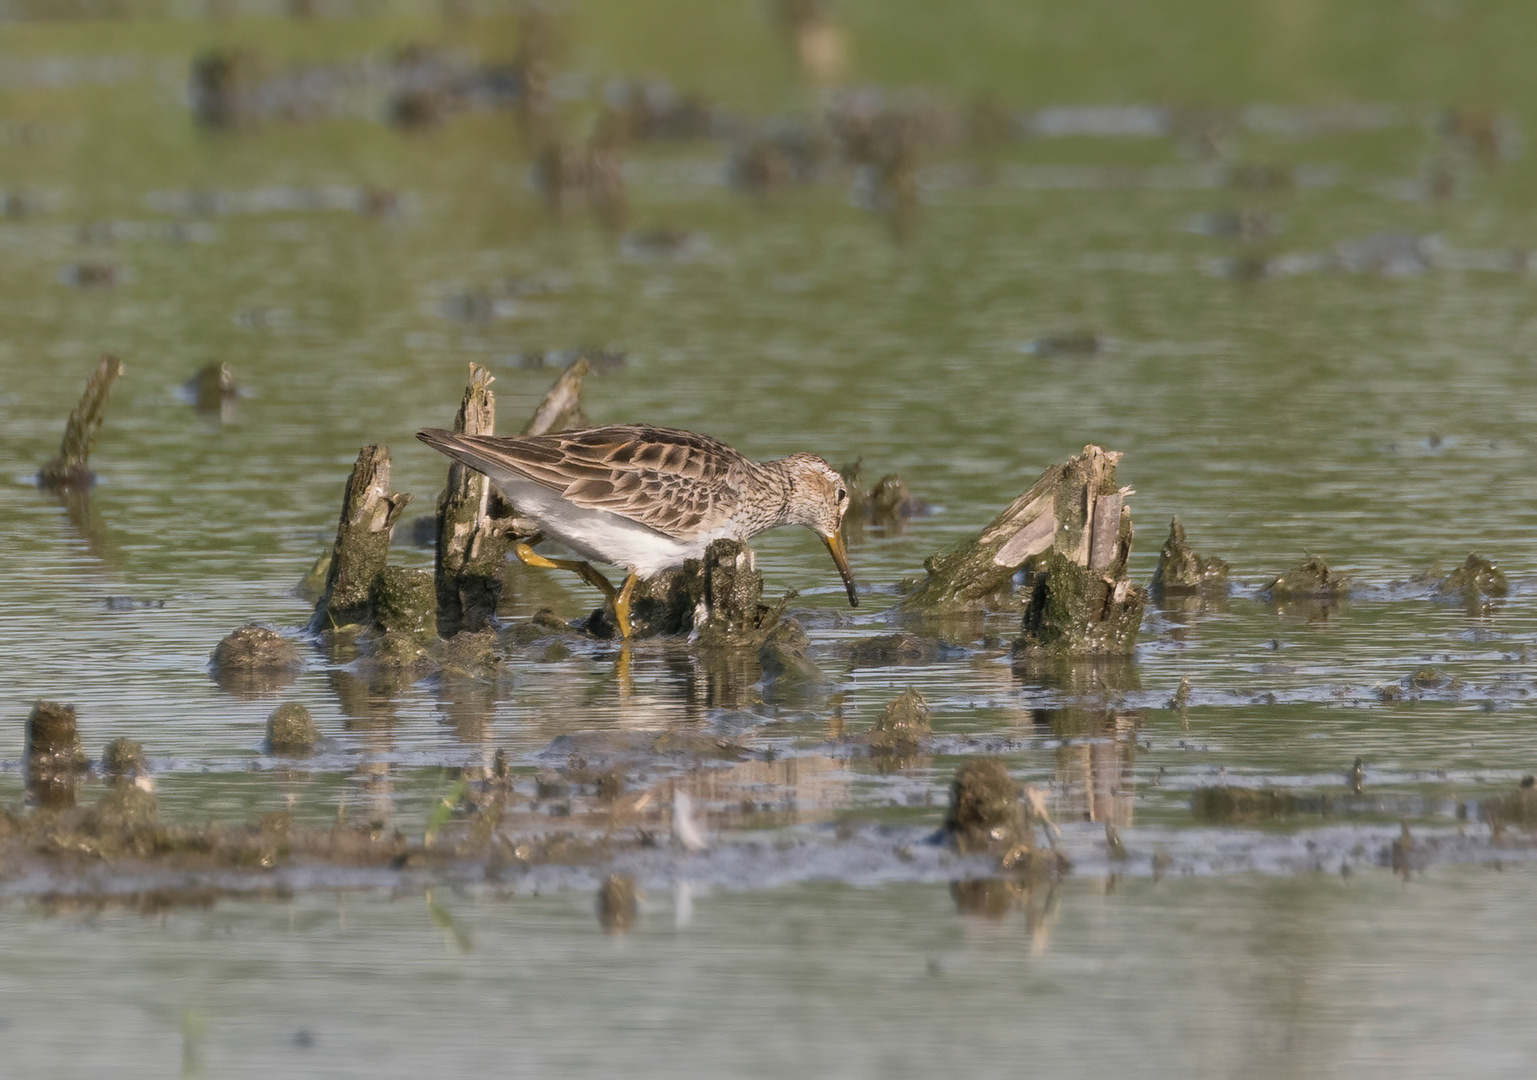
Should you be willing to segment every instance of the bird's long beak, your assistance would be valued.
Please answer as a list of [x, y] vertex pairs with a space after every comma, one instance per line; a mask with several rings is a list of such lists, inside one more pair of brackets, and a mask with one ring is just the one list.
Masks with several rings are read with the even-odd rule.
[[840, 532], [821, 536], [834, 561], [846, 587], [849, 600], [852, 607], [858, 607], [856, 587], [849, 565], [845, 543]]

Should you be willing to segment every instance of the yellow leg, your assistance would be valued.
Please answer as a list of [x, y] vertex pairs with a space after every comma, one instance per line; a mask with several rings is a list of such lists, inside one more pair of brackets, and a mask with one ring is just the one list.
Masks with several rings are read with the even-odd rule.
[[616, 623], [620, 630], [622, 639], [629, 639], [632, 635], [632, 630], [629, 615], [630, 602], [637, 579], [636, 573], [631, 572], [627, 577], [622, 587], [612, 599]]
[[620, 590], [616, 590], [610, 581], [585, 561], [554, 559], [536, 553], [527, 542], [519, 542], [514, 545], [515, 554], [526, 565], [542, 568], [563, 569], [576, 573], [588, 583], [603, 592], [615, 614], [615, 620], [623, 639], [631, 638], [631, 626], [629, 620], [629, 603], [637, 576], [631, 572]]

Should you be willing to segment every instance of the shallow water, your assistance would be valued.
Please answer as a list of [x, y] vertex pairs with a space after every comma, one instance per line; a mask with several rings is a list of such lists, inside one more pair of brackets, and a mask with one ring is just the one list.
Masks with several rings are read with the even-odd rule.
[[[1527, 1018], [1535, 1002], [1523, 959], [1531, 954], [1530, 869], [1502, 873], [1459, 868], [1407, 888], [1393, 878], [1254, 877], [1147, 882], [1072, 881], [997, 917], [960, 913], [944, 886], [890, 885], [870, 890], [823, 883], [763, 892], [656, 891], [635, 930], [620, 939], [594, 933], [590, 897], [569, 893], [510, 901], [478, 893], [308, 895], [280, 903], [221, 902], [214, 910], [176, 910], [155, 918], [121, 911], [4, 912], [10, 990], [0, 997], [0, 1030], [13, 1076], [167, 1075], [264, 1076], [280, 1069], [312, 1076], [418, 1076], [445, 1063], [535, 1076], [668, 1076], [692, 1070], [732, 1076], [929, 1076], [962, 1063], [979, 1075], [1081, 1076], [1088, 1072], [1220, 1076], [1245, 1068], [1264, 1076], [1519, 1075], [1536, 1048]], [[87, 984], [92, 1039], [81, 1039], [72, 1009]]]
[[[238, 4], [219, 19], [181, 8], [132, 20], [0, 22], [0, 422], [7, 433], [0, 506], [0, 799], [21, 803], [22, 718], [37, 696], [76, 704], [88, 753], [122, 734], [145, 743], [165, 819], [197, 824], [286, 809], [308, 824], [367, 817], [418, 835], [461, 771], [506, 751], [522, 793], [567, 751], [554, 738], [665, 729], [730, 738], [752, 759], [703, 776], [699, 811], [716, 849], [634, 862], [650, 898], [628, 938], [601, 936], [591, 898], [606, 868], [507, 878], [444, 902], [474, 929], [466, 957], [422, 916], [423, 880], [304, 876], [291, 902], [232, 901], [152, 919], [116, 911], [46, 920], [23, 898], [60, 886], [0, 876], [8, 935], [30, 943], [5, 972], [0, 1034], [39, 1031], [27, 1069], [175, 1061], [185, 1042], [210, 1075], [270, 1068], [401, 1071], [450, 1043], [485, 1060], [513, 1049], [538, 1072], [658, 1071], [684, 1033], [697, 1069], [765, 1073], [792, 1028], [811, 1072], [927, 1072], [964, 1046], [979, 1063], [1217, 1073], [1276, 1053], [1277, 1073], [1430, 1072], [1451, 1061], [1496, 1074], [1524, 1058], [1514, 957], [1495, 929], [1525, 912], [1525, 851], [1492, 849], [1476, 808], [1535, 768], [1530, 645], [1537, 632], [1531, 430], [1537, 409], [1529, 158], [1520, 147], [1532, 98], [1517, 7], [1389, 6], [1359, 21], [1289, 3], [1209, 12], [1195, 2], [1135, 25], [1114, 5], [965, 12], [941, 29], [920, 8], [836, 10], [850, 65], [839, 78], [955, 120], [983, 100], [1015, 125], [1003, 139], [938, 139], [920, 151], [909, 218], [876, 212], [850, 167], [754, 198], [727, 183], [728, 137], [636, 143], [624, 159], [629, 222], [616, 234], [578, 200], [553, 215], [528, 181], [533, 156], [509, 109], [471, 108], [418, 131], [384, 125], [393, 51], [407, 41], [450, 44], [487, 62], [514, 56], [521, 26], [506, 14], [317, 4], [307, 20]], [[490, 681], [378, 687], [318, 653], [291, 686], [249, 699], [221, 691], [205, 670], [214, 643], [249, 619], [294, 629], [310, 614], [292, 588], [330, 540], [347, 471], [362, 443], [391, 445], [395, 484], [429, 512], [444, 467], [411, 433], [451, 419], [471, 360], [494, 371], [504, 431], [517, 428], [556, 374], [528, 356], [585, 347], [625, 354], [587, 381], [590, 417], [703, 429], [758, 457], [805, 449], [903, 479], [936, 509], [897, 536], [868, 531], [850, 545], [865, 600], [851, 613], [823, 549], [803, 532], [766, 533], [755, 545], [772, 596], [788, 588], [837, 693], [777, 702], [751, 667], [723, 673], [682, 646], [639, 642], [626, 681], [606, 645], [555, 662], [515, 653]], [[929, 665], [853, 667], [846, 646], [895, 627], [885, 611], [928, 554], [978, 528], [1045, 469], [1094, 441], [1118, 452], [1139, 534], [1132, 572], [1145, 582], [1172, 514], [1197, 550], [1233, 564], [1233, 596], [1204, 611], [1149, 609], [1135, 662], [1053, 678], [1019, 672], [980, 640], [1016, 632], [1012, 617], [945, 631], [956, 651]], [[809, 118], [827, 102], [762, 12], [653, 8], [651, 25], [597, 3], [560, 19], [558, 124], [580, 137], [613, 76], [660, 77], [717, 105], [723, 129]], [[946, 881], [977, 873], [921, 846], [940, 821], [955, 766], [985, 751], [1045, 790], [1076, 866], [1044, 934], [1036, 916], [958, 917]], [[185, 81], [194, 55], [237, 40], [257, 52], [277, 86], [321, 86], [327, 115], [212, 133], [193, 124]], [[97, 356], [125, 360], [92, 461], [100, 483], [73, 512], [32, 486]], [[1331, 815], [1260, 828], [1197, 823], [1190, 792], [1218, 781], [1330, 796]], [[932, 752], [886, 773], [842, 744], [909, 686], [933, 708]], [[412, 970], [437, 980], [412, 1027], [293, 1006], [291, 956], [320, 960], [300, 982], [321, 1001], [382, 994]], [[1436, 601], [1413, 575], [1476, 550], [1500, 562], [1513, 593], [1478, 610]], [[1275, 607], [1258, 589], [1311, 552], [1356, 584], [1348, 602]], [[306, 703], [329, 741], [317, 757], [282, 763], [261, 753], [266, 715], [282, 700]], [[593, 592], [561, 575], [515, 570], [505, 618], [591, 610]], [[124, 1042], [64, 1051], [74, 1019], [20, 994], [48, 973], [48, 993], [116, 1009]], [[243, 390], [222, 417], [195, 414], [180, 387], [209, 361], [228, 362]], [[1402, 820], [1436, 853], [1401, 883], [1385, 865]], [[47, 966], [82, 924], [98, 930], [92, 971]], [[525, 1035], [488, 1037], [487, 1002], [536, 1011]], [[631, 789], [665, 784], [697, 761], [630, 761]], [[147, 964], [155, 1006], [100, 988]], [[676, 880], [703, 882], [694, 920], [676, 931]], [[397, 534], [396, 559], [422, 567], [432, 556]], [[1131, 858], [1109, 859], [1103, 822], [1117, 827]], [[1363, 758], [1363, 794], [1348, 795], [1344, 772]], [[1461, 683], [1410, 686], [1428, 665]], [[504, 958], [534, 953], [535, 971], [510, 975]], [[1504, 1013], [1469, 1013], [1496, 986]], [[1188, 676], [1189, 708], [1166, 705]]]

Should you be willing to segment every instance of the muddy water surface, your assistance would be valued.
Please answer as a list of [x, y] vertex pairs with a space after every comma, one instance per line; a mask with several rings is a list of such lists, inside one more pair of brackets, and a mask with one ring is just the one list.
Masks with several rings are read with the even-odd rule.
[[[0, 503], [0, 800], [23, 806], [22, 721], [36, 697], [74, 703], [90, 756], [118, 735], [145, 743], [163, 820], [190, 827], [285, 814], [302, 828], [356, 822], [415, 838], [468, 823], [434, 814], [503, 752], [512, 769], [507, 852], [453, 867], [284, 866], [193, 880], [112, 862], [0, 868], [8, 954], [0, 973], [0, 1034], [28, 1075], [266, 1074], [276, 1067], [413, 1076], [448, 1053], [552, 1076], [672, 1071], [902, 1075], [948, 1066], [1221, 1074], [1261, 1059], [1277, 1074], [1509, 1072], [1531, 1056], [1522, 934], [1532, 909], [1524, 834], [1493, 837], [1478, 812], [1537, 768], [1531, 651], [1537, 632], [1531, 432], [1537, 412], [1529, 132], [1534, 87], [1513, 43], [1531, 38], [1516, 8], [1428, 5], [1350, 22], [1294, 5], [1178, 6], [1144, 26], [1094, 7], [929, 26], [923, 11], [850, 4], [793, 33], [759, 11], [667, 6], [649, 26], [595, 3], [556, 21], [547, 130], [502, 91], [401, 101], [435, 71], [514, 63], [543, 30], [509, 14], [315, 5], [308, 19], [237, 4], [76, 23], [0, 22], [0, 418], [7, 435]], [[505, 431], [517, 428], [573, 349], [623, 354], [587, 382], [590, 418], [701, 428], [759, 457], [812, 449], [875, 480], [896, 471], [933, 513], [850, 538], [864, 603], [851, 613], [825, 551], [807, 534], [768, 533], [755, 545], [771, 594], [789, 589], [828, 684], [794, 693], [764, 685], [754, 656], [723, 661], [676, 643], [638, 642], [624, 674], [611, 645], [511, 649], [490, 677], [386, 680], [316, 650], [292, 682], [242, 695], [208, 677], [213, 644], [249, 619], [297, 633], [311, 610], [292, 588], [329, 542], [346, 473], [362, 443], [392, 447], [395, 485], [430, 510], [443, 465], [411, 432], [450, 420], [472, 360], [494, 371]], [[1118, 451], [1138, 532], [1133, 573], [1146, 581], [1172, 514], [1198, 549], [1233, 565], [1231, 595], [1203, 605], [1149, 608], [1135, 662], [1040, 672], [1009, 662], [1017, 616], [909, 629], [944, 646], [911, 664], [857, 662], [852, 647], [900, 627], [885, 612], [928, 554], [977, 529], [1047, 467], [1093, 441]], [[1045, 793], [1074, 870], [1059, 884], [986, 883], [994, 869], [932, 845], [958, 764], [988, 752]], [[696, 96], [713, 118], [677, 137], [637, 134], [622, 152], [623, 214], [567, 191], [557, 213], [529, 177], [547, 135], [581, 146], [621, 76]], [[885, 173], [836, 140], [803, 179], [770, 168], [762, 190], [742, 188], [755, 143], [828, 117], [918, 116], [909, 157]], [[66, 507], [31, 484], [97, 356], [125, 360], [98, 444], [91, 497]], [[249, 110], [218, 131], [194, 120], [193, 59], [238, 45], [256, 57]], [[917, 755], [876, 762], [851, 743], [908, 687], [927, 698], [936, 735]], [[515, 570], [503, 616], [515, 626], [545, 607], [574, 620], [596, 599], [567, 576]], [[1423, 572], [1473, 551], [1498, 561], [1512, 592], [1487, 603], [1437, 599]], [[1296, 796], [1282, 820], [1198, 820], [1191, 796], [1219, 783]], [[1310, 553], [1351, 579], [1348, 600], [1276, 605], [1260, 589]], [[267, 714], [287, 700], [307, 705], [326, 739], [315, 757], [281, 761], [262, 752]], [[626, 935], [602, 933], [593, 893], [617, 869], [645, 892]], [[535, 865], [516, 845], [562, 833], [626, 838], [617, 852]], [[183, 384], [210, 361], [230, 364], [240, 395], [199, 412]], [[675, 782], [690, 792], [708, 851], [678, 850], [664, 806]], [[576, 755], [620, 788], [540, 789]], [[431, 566], [402, 529], [396, 560]]]

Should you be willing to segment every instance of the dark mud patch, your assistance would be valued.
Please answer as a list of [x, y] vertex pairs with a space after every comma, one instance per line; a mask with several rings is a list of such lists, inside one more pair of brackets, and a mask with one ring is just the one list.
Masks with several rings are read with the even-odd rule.
[[[1108, 830], [1094, 822], [1065, 824], [1040, 859], [1002, 867], [997, 852], [958, 853], [933, 827], [848, 820], [718, 835], [708, 847], [694, 851], [666, 839], [661, 814], [648, 826], [574, 823], [561, 832], [547, 818], [541, 830], [523, 833], [504, 825], [489, 831], [459, 822], [440, 832], [430, 845], [365, 823], [304, 830], [278, 815], [246, 825], [206, 829], [168, 828], [147, 820], [129, 821], [99, 807], [28, 822], [10, 814], [0, 818], [0, 895], [64, 903], [122, 903], [152, 911], [182, 905], [206, 906], [225, 896], [282, 899], [307, 891], [350, 889], [425, 890], [444, 883], [525, 894], [606, 889], [616, 876], [640, 893], [679, 886], [736, 891], [770, 889], [819, 880], [859, 885], [1029, 880], [1041, 866], [1055, 877], [1200, 877], [1238, 874], [1397, 873], [1410, 879], [1452, 864], [1500, 865], [1537, 859], [1537, 843], [1526, 833], [1496, 839], [1484, 828], [1413, 827], [1394, 825], [1339, 825], [1285, 832], [1216, 828], [1148, 828]], [[614, 920], [624, 920], [624, 896], [610, 897]]]

